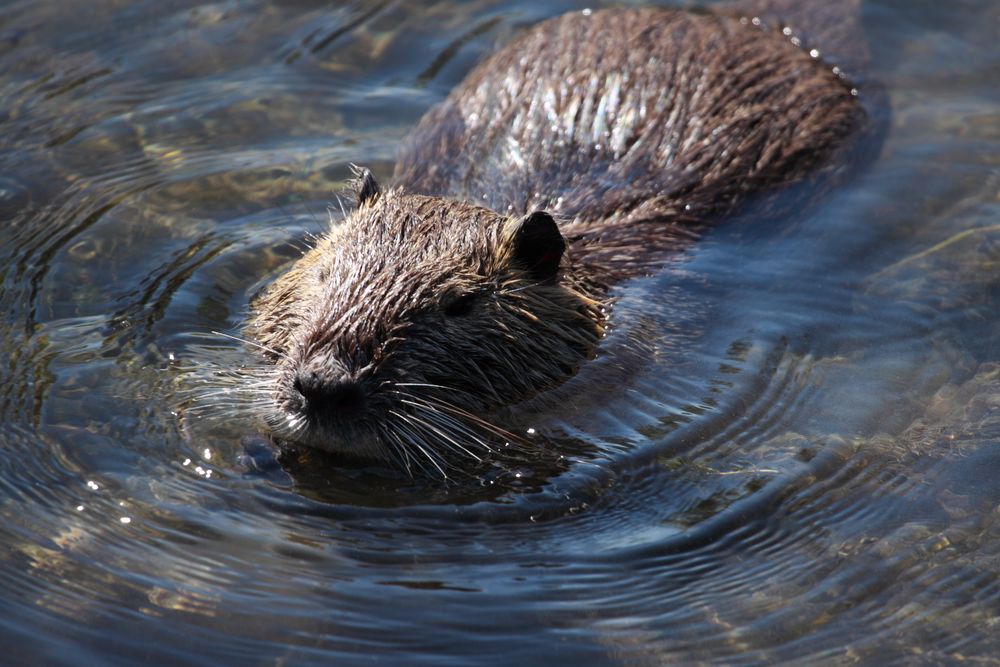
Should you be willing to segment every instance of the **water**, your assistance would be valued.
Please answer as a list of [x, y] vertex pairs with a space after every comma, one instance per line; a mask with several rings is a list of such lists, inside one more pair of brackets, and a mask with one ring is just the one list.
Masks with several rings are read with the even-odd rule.
[[869, 2], [864, 20], [893, 109], [891, 130], [877, 163], [807, 214], [769, 224], [720, 226], [657, 276], [630, 284], [616, 305], [612, 345], [574, 382], [532, 438], [541, 453], [444, 484], [313, 456], [279, 465], [248, 423], [195, 419], [182, 400], [199, 366], [246, 363], [246, 350], [211, 331], [235, 331], [250, 295], [299, 252], [303, 238], [324, 228], [329, 204], [357, 161], [388, 179], [399, 139], [492, 45], [523, 26], [575, 7], [571, 2], [373, 3], [329, 7], [321, 3], [13, 2], [0, 9], [0, 364], [0, 641], [8, 664], [575, 664], [947, 662], [995, 660], [1000, 609], [1000, 309], [1000, 52], [995, 45], [1000, 5], [981, 0], [949, 4]]

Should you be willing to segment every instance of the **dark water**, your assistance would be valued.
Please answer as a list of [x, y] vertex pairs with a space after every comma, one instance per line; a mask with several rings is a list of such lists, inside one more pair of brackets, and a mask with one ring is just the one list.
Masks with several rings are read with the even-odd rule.
[[1000, 98], [1000, 5], [991, 1], [866, 3], [864, 22], [893, 105], [892, 127], [878, 162], [807, 215], [766, 224], [717, 228], [659, 276], [634, 283], [620, 294], [611, 342], [531, 437], [545, 455], [444, 484], [312, 458], [281, 468], [253, 435], [253, 424], [196, 418], [184, 406], [200, 368], [246, 363], [247, 351], [211, 331], [235, 331], [249, 296], [326, 224], [326, 207], [358, 161], [387, 179], [398, 140], [496, 41], [537, 20], [575, 7], [569, 2], [368, 3], [337, 6], [308, 2], [13, 2], [0, 9], [0, 580], [0, 644], [3, 664], [626, 664], [791, 662], [797, 664], [998, 662], [1000, 643]]

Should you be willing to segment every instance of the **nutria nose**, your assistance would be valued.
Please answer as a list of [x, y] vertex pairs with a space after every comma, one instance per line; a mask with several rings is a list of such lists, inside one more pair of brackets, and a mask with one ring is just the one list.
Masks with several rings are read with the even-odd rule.
[[300, 370], [293, 379], [293, 387], [305, 400], [306, 407], [311, 411], [319, 413], [343, 415], [358, 411], [364, 404], [364, 393], [359, 383], [349, 378], [339, 378], [333, 379], [327, 378], [315, 371], [305, 370]]

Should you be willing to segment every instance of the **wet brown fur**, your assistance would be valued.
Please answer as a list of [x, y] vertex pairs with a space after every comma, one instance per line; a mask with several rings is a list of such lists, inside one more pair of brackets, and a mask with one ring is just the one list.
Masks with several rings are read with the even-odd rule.
[[780, 31], [780, 23], [754, 25], [751, 17], [719, 16], [652, 9], [567, 14], [529, 31], [474, 70], [445, 102], [426, 114], [402, 151], [394, 180], [410, 191], [479, 202], [499, 211], [516, 214], [541, 208], [571, 220], [563, 229], [592, 275], [612, 282], [654, 268], [688, 236], [684, 229], [721, 219], [753, 194], [800, 180], [823, 164], [863, 122], [864, 114], [848, 82], [832, 73], [830, 64], [813, 57]]
[[[254, 302], [247, 333], [266, 348], [275, 367], [274, 408], [266, 418], [277, 435], [319, 448], [399, 459], [409, 465], [410, 457], [435, 459], [445, 450], [468, 453], [501, 431], [484, 418], [558, 385], [576, 372], [601, 341], [607, 290], [621, 280], [654, 269], [705, 225], [725, 218], [755, 195], [798, 181], [830, 167], [846, 140], [862, 128], [865, 115], [848, 82], [780, 31], [780, 23], [756, 25], [752, 18], [650, 9], [567, 14], [530, 29], [479, 65], [444, 102], [427, 113], [402, 149], [392, 189], [381, 193], [370, 178], [358, 185], [360, 205]], [[515, 243], [525, 215], [542, 208], [553, 213], [568, 244], [555, 273], [538, 276]], [[297, 376], [359, 387], [363, 405], [347, 416], [310, 412], [293, 384]], [[461, 299], [462, 313], [448, 314]]]

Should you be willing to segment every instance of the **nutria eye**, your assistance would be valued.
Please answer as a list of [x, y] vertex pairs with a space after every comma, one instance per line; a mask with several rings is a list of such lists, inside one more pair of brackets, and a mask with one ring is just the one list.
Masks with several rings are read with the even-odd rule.
[[454, 317], [466, 315], [470, 313], [478, 296], [474, 291], [468, 293], [460, 294], [446, 303], [443, 312], [448, 317]]

